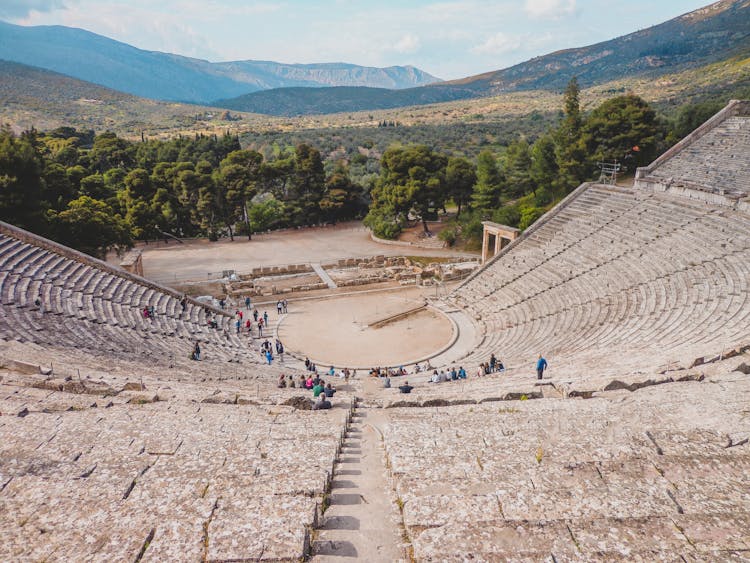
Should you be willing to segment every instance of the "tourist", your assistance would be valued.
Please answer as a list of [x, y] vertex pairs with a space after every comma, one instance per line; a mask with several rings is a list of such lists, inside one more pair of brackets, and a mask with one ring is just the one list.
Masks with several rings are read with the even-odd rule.
[[496, 366], [497, 368], [497, 372], [499, 372], [501, 373], [505, 371], [505, 369], [504, 365], [502, 361], [498, 359]]
[[242, 324], [240, 319], [238, 317], [235, 321], [235, 323], [236, 333], [239, 334], [240, 333], [241, 325]]
[[318, 380], [316, 384], [315, 384], [312, 389], [313, 392], [313, 396], [317, 398], [321, 393], [323, 393], [325, 388], [322, 380]]
[[460, 366], [458, 372], [459, 379], [465, 379], [467, 378], [467, 374], [465, 370], [462, 366]]
[[332, 387], [330, 383], [327, 383], [325, 387], [324, 392], [326, 397], [333, 397], [336, 391], [336, 389]]
[[257, 308], [253, 310], [253, 318], [256, 323], [258, 320], [259, 314]]
[[311, 362], [308, 357], [306, 357], [304, 362], [306, 370], [310, 371], [310, 368]]
[[311, 390], [314, 386], [313, 378], [310, 374], [306, 380], [305, 379], [304, 387], [309, 390]]
[[219, 301], [219, 302], [220, 307], [223, 311], [225, 308], [226, 303], [224, 298], [221, 298]]
[[455, 366], [452, 366], [451, 369], [450, 374], [450, 378], [453, 382], [454, 381], [458, 379], [458, 374], [456, 369]]
[[257, 325], [259, 333], [259, 338], [262, 338], [263, 336], [263, 320], [261, 319], [259, 319]]
[[431, 383], [439, 383], [440, 381], [439, 375], [436, 369], [434, 371], [429, 381]]
[[390, 377], [386, 377], [384, 383], [383, 387], [386, 388], [386, 389], [391, 388], [391, 382]]
[[286, 382], [286, 378], [284, 374], [282, 374], [279, 376], [279, 380], [277, 386], [279, 388], [286, 388], [287, 386]]
[[264, 325], [268, 326], [268, 316], [267, 311], [264, 311], [263, 316]]
[[295, 382], [291, 374], [288, 377], [289, 381], [288, 386], [290, 388], [294, 388], [296, 387]]
[[199, 342], [196, 341], [193, 350], [191, 354], [191, 359], [196, 361], [200, 361], [201, 357], [201, 349], [199, 345]]
[[246, 296], [244, 300], [246, 308], [246, 310], [250, 310], [251, 306], [251, 298], [248, 296]]
[[272, 354], [270, 350], [266, 350], [265, 355], [268, 365], [271, 365], [272, 363], [273, 358]]
[[246, 321], [245, 327], [248, 333], [252, 334], [252, 323], [250, 319], [248, 318]]
[[483, 377], [484, 375], [484, 368], [482, 364], [480, 364], [477, 369], [477, 373], [476, 371], [477, 377]]
[[187, 299], [185, 295], [183, 295], [180, 301], [181, 308], [182, 312], [185, 312], [187, 305]]
[[288, 313], [288, 303], [287, 299], [284, 299], [282, 302], [283, 313], [285, 314]]
[[492, 352], [489, 363], [490, 367], [490, 372], [495, 372], [496, 362], [497, 361], [495, 356]]
[[283, 306], [281, 300], [279, 300], [276, 305], [277, 311], [277, 315], [281, 315]]
[[335, 374], [335, 370], [333, 365], [331, 365], [328, 371], [328, 375], [330, 376], [334, 376]]
[[399, 386], [398, 390], [399, 389], [400, 393], [407, 394], [411, 392], [414, 387], [410, 385], [409, 385], [408, 381], [405, 381], [403, 385]]
[[332, 406], [331, 402], [327, 398], [325, 394], [320, 394], [318, 397], [318, 401], [315, 402], [311, 410], [323, 410], [330, 409]]
[[304, 375], [300, 375], [299, 377], [299, 381], [297, 387], [301, 389], [303, 389], [307, 388], [306, 381], [306, 379]]
[[548, 365], [546, 360], [540, 353], [538, 359], [536, 363], [537, 379], [539, 380], [543, 379], [543, 374]]

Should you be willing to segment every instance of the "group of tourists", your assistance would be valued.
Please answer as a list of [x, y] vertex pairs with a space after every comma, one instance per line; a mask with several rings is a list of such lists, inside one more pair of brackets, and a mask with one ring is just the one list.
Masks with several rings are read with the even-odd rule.
[[[463, 379], [467, 379], [467, 372], [462, 366], [457, 369], [453, 366], [448, 371], [442, 370], [438, 371], [433, 369], [428, 360], [422, 364], [415, 364], [411, 373], [414, 374], [424, 373], [433, 370], [433, 373], [429, 381], [434, 383], [445, 381]], [[503, 362], [496, 357], [493, 352], [488, 362], [481, 363], [477, 368], [476, 375], [480, 377], [497, 372], [505, 372], [505, 367]], [[375, 377], [391, 377], [408, 375], [410, 373], [403, 365], [396, 368], [387, 368], [375, 367], [370, 369], [369, 375]]]
[[285, 298], [284, 300], [278, 300], [276, 305], [277, 309], [277, 313], [278, 315], [285, 314], [288, 312], [288, 302]]
[[267, 338], [260, 346], [260, 353], [262, 358], [266, 361], [268, 365], [271, 365], [274, 358], [274, 348], [279, 361], [283, 363], [284, 346], [282, 342], [277, 337], [273, 345]]
[[[234, 325], [236, 333], [240, 334], [244, 328], [248, 335], [253, 336], [253, 329], [257, 327], [257, 338], [264, 338], [264, 330], [268, 330], [269, 324], [269, 316], [267, 311], [260, 313], [257, 308], [252, 308], [252, 303], [250, 297], [245, 297], [245, 304], [247, 312], [252, 309], [252, 313], [248, 313], [246, 319], [244, 312], [239, 308], [235, 310], [235, 318]], [[277, 310], [279, 315], [288, 311], [288, 303], [286, 299], [277, 302]]]
[[477, 376], [481, 377], [487, 375], [497, 372], [504, 372], [505, 368], [503, 362], [496, 358], [495, 354], [493, 353], [490, 358], [489, 362], [484, 362], [479, 365], [477, 371]]
[[296, 383], [292, 375], [287, 376], [280, 374], [277, 386], [279, 388], [298, 388], [312, 391], [313, 397], [317, 399], [313, 406], [313, 410], [323, 410], [330, 409], [332, 405], [329, 399], [333, 397], [336, 392], [336, 388], [332, 386], [330, 382], [326, 383], [317, 373], [312, 373], [307, 376], [301, 375]]

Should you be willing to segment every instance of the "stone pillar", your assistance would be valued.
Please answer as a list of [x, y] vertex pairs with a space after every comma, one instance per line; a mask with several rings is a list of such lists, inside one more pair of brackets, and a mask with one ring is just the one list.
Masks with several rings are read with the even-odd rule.
[[[488, 260], [496, 255], [508, 244], [520, 236], [520, 230], [515, 228], [488, 221], [483, 221], [483, 228], [482, 264], [486, 263]], [[489, 236], [495, 235], [493, 249], [489, 249]]]
[[121, 268], [131, 273], [141, 276], [143, 276], [142, 251], [138, 249], [133, 249], [124, 256], [120, 264]]

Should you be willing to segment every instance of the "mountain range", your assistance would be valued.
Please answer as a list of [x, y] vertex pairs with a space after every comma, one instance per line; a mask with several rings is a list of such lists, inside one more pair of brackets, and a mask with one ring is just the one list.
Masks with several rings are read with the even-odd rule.
[[538, 90], [561, 91], [574, 75], [584, 88], [630, 77], [656, 77], [679, 72], [750, 53], [750, 0], [722, 0], [715, 3], [652, 27], [590, 46], [569, 49], [538, 57], [505, 69], [460, 79], [397, 91], [365, 89], [334, 89], [323, 93], [318, 89], [278, 89], [246, 94], [233, 99], [216, 100], [213, 105], [237, 110], [288, 116], [302, 114], [380, 109], [491, 96], [511, 92]]
[[[495, 96], [514, 95], [522, 96], [557, 95], [574, 75], [584, 89], [622, 92], [634, 88], [654, 100], [691, 92], [691, 98], [705, 93], [738, 91], [750, 84], [750, 0], [723, 0], [647, 29], [593, 45], [554, 52], [508, 68], [445, 83], [413, 67], [367, 68], [342, 63], [295, 65], [257, 61], [214, 63], [165, 53], [145, 51], [83, 30], [58, 26], [23, 27], [0, 22], [0, 58], [23, 64], [0, 64], [0, 118], [17, 124], [32, 123], [46, 112], [62, 121], [67, 116], [83, 122], [96, 104], [97, 125], [119, 122], [129, 129], [148, 128], [148, 116], [162, 116], [171, 110], [152, 100], [187, 101], [242, 112], [275, 116], [288, 116], [381, 110], [446, 102], [468, 104]], [[173, 125], [192, 119], [194, 123], [217, 111], [175, 105]], [[138, 117], [139, 104], [144, 107], [144, 116]], [[126, 99], [116, 97], [123, 92], [132, 94]]]
[[143, 50], [85, 30], [61, 26], [20, 26], [0, 21], [0, 59], [42, 68], [134, 95], [159, 100], [199, 103], [206, 103], [219, 98], [229, 98], [260, 90], [285, 87], [358, 86], [397, 89], [418, 86], [440, 81], [439, 79], [413, 66], [395, 66], [383, 68], [367, 67], [344, 63], [294, 64], [249, 60], [217, 63], [161, 52]]

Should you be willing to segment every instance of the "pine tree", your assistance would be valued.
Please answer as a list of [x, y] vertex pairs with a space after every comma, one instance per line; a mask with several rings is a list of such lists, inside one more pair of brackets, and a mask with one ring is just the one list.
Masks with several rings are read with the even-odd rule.
[[585, 169], [586, 155], [581, 138], [582, 119], [580, 111], [580, 90], [577, 79], [573, 77], [568, 84], [564, 97], [564, 117], [562, 122], [555, 133], [557, 163], [559, 170], [559, 184], [564, 191], [568, 191], [578, 186], [586, 177]]
[[473, 206], [482, 211], [486, 211], [494, 209], [498, 207], [500, 203], [500, 198], [504, 183], [504, 179], [502, 174], [498, 168], [496, 159], [490, 151], [484, 150], [478, 155], [477, 168], [477, 181], [472, 198]]

